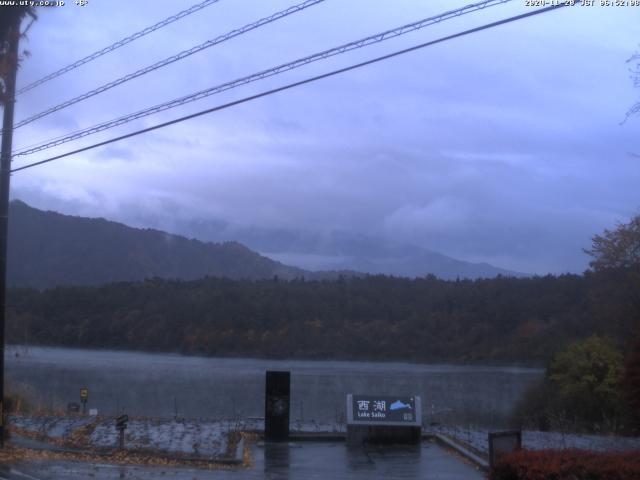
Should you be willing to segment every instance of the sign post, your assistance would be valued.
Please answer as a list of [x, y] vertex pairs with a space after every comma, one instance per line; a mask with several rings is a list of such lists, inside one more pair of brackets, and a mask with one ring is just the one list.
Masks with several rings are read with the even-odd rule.
[[124, 450], [124, 432], [127, 427], [127, 422], [128, 424], [129, 419], [128, 415], [124, 414], [116, 418], [116, 428], [119, 433], [119, 447], [118, 445], [119, 450]]
[[421, 400], [419, 396], [399, 397], [348, 394], [347, 399], [347, 444], [352, 445], [361, 445], [365, 443], [419, 443], [421, 435], [422, 419]]
[[86, 407], [89, 393], [88, 388], [85, 387], [80, 389], [80, 398], [82, 405], [82, 414], [86, 416]]

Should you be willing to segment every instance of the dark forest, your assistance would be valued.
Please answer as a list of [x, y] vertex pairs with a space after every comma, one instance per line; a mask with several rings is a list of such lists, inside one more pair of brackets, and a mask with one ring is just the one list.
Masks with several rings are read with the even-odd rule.
[[176, 352], [192, 355], [286, 358], [388, 360], [451, 362], [509, 363], [543, 365], [557, 352], [573, 341], [595, 334], [612, 337], [623, 351], [633, 332], [635, 312], [628, 300], [626, 272], [610, 270], [602, 273], [521, 278], [445, 281], [432, 276], [416, 279], [372, 276], [323, 280], [235, 280], [211, 277], [194, 281], [152, 279], [140, 282], [113, 283], [98, 287], [60, 287], [41, 291], [33, 289], [12, 289], [9, 293], [8, 338], [13, 343]]

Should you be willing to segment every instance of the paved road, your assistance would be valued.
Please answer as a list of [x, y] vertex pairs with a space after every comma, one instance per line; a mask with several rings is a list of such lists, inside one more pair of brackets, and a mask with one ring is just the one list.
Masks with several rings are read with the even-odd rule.
[[344, 443], [306, 443], [270, 444], [252, 447], [253, 466], [249, 469], [229, 470], [199, 470], [191, 468], [173, 468], [111, 465], [100, 463], [85, 463], [64, 461], [22, 462], [12, 466], [0, 466], [0, 480], [113, 480], [117, 479], [146, 480], [163, 478], [179, 480], [226, 480], [255, 479], [282, 480], [315, 479], [398, 479], [479, 480], [485, 478], [481, 472], [436, 444], [427, 442], [416, 448], [399, 447], [361, 448], [352, 449], [345, 447]]

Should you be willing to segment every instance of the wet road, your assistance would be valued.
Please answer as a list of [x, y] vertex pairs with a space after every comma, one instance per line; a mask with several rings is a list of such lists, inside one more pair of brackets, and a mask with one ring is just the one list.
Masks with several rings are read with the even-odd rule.
[[296, 480], [301, 479], [380, 479], [473, 480], [485, 478], [482, 472], [461, 460], [435, 443], [424, 442], [420, 447], [383, 447], [364, 450], [360, 448], [350, 449], [342, 443], [301, 443], [257, 445], [252, 447], [252, 467], [227, 470], [201, 470], [190, 468], [174, 468], [112, 465], [100, 463], [84, 463], [63, 461], [23, 462], [10, 466], [0, 466], [0, 480], [113, 480], [117, 479], [144, 480], [163, 478], [179, 480], [238, 479]]

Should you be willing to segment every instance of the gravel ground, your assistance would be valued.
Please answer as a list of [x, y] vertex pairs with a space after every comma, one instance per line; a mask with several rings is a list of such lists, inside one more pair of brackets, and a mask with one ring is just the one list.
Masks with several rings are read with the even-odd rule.
[[[617, 451], [640, 450], [640, 437], [599, 436], [595, 435], [564, 434], [557, 432], [523, 431], [522, 436], [523, 447], [530, 449], [551, 449], [574, 448], [599, 451]], [[426, 432], [440, 433], [449, 435], [467, 444], [480, 451], [488, 454], [488, 437], [489, 429], [472, 428], [449, 426], [440, 426], [436, 427], [429, 427]]]
[[[125, 433], [125, 444], [127, 449], [202, 456], [210, 458], [226, 456], [227, 450], [227, 433], [239, 429], [239, 424], [229, 421], [221, 421], [190, 419], [147, 419], [131, 418]], [[113, 417], [47, 416], [15, 416], [10, 419], [11, 425], [17, 427], [23, 431], [34, 433], [43, 438], [55, 441], [73, 440], [94, 448], [113, 448], [117, 445], [118, 435]]]
[[[146, 450], [207, 457], [221, 457], [227, 453], [227, 436], [229, 432], [241, 430], [263, 430], [264, 422], [261, 418], [247, 419], [240, 421], [200, 419], [179, 419], [131, 418], [125, 434], [125, 441], [127, 449]], [[60, 441], [71, 438], [95, 448], [114, 448], [117, 444], [117, 431], [112, 417], [62, 416], [15, 416], [10, 419], [12, 425], [42, 437]], [[566, 434], [555, 432], [523, 431], [523, 446], [530, 449], [575, 448], [602, 451], [640, 450], [640, 437], [626, 437]], [[489, 429], [448, 426], [440, 426], [425, 428], [425, 433], [439, 433], [446, 434], [469, 445], [480, 452], [488, 453], [488, 437]], [[345, 432], [345, 425], [340, 423], [302, 422], [296, 421], [291, 424], [291, 431], [308, 432]]]
[[9, 420], [10, 425], [34, 432], [47, 437], [56, 438], [62, 438], [70, 436], [74, 431], [95, 421], [96, 417], [78, 416], [72, 416], [68, 417], [60, 416], [12, 416]]

